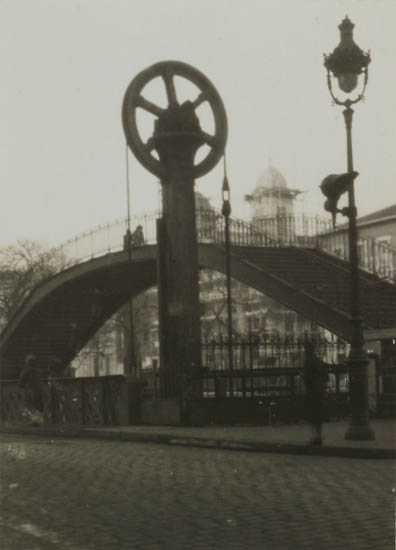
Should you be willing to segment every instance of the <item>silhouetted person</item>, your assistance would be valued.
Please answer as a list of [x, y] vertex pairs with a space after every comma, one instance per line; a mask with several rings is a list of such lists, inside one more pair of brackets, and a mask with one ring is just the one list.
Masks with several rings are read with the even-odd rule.
[[135, 230], [132, 234], [132, 246], [136, 247], [145, 245], [143, 230], [143, 229], [142, 225], [138, 225]]
[[136, 247], [143, 246], [145, 243], [142, 225], [138, 225], [132, 234], [128, 228], [123, 238], [123, 249], [128, 250], [131, 248]]
[[55, 355], [53, 355], [49, 357], [48, 362], [48, 378], [58, 378], [62, 376], [63, 372], [63, 366], [61, 360]]
[[42, 414], [44, 413], [43, 394], [42, 371], [37, 363], [37, 359], [35, 355], [30, 354], [25, 357], [24, 363], [25, 363], [19, 378], [19, 386], [25, 390], [25, 398], [26, 404], [30, 412], [38, 412]]
[[327, 364], [316, 356], [314, 346], [310, 341], [305, 344], [304, 381], [306, 388], [306, 399], [305, 399], [307, 419], [311, 426], [313, 434], [312, 437], [312, 443], [315, 445], [322, 445], [322, 425], [325, 418], [325, 407], [326, 385], [328, 377]]
[[125, 234], [124, 233], [123, 242], [123, 249], [126, 250], [133, 246], [132, 235], [131, 231], [128, 228]]

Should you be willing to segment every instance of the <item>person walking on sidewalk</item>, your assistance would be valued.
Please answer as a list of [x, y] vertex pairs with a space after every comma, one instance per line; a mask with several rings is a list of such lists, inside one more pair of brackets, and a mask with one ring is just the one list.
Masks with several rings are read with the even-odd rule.
[[327, 369], [328, 365], [316, 356], [313, 342], [307, 342], [305, 345], [305, 352], [304, 373], [303, 377], [306, 388], [305, 402], [307, 419], [311, 426], [312, 432], [312, 436], [311, 443], [315, 445], [322, 445], [322, 427], [325, 416], [325, 408], [326, 386], [328, 378], [328, 373]]
[[19, 387], [25, 389], [25, 399], [28, 410], [28, 413], [32, 420], [32, 424], [37, 426], [42, 423], [44, 410], [43, 395], [42, 370], [38, 367], [36, 355], [30, 354], [25, 357], [24, 363], [25, 363], [19, 378]]

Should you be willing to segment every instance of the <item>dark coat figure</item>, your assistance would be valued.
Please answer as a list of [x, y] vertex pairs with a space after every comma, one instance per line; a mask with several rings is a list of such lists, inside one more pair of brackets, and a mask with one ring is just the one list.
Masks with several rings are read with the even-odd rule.
[[138, 225], [132, 235], [132, 246], [136, 247], [143, 246], [145, 243], [143, 231], [143, 227], [140, 225]]
[[26, 402], [28, 408], [43, 413], [44, 409], [43, 400], [43, 394], [42, 371], [37, 364], [37, 358], [33, 355], [27, 355], [25, 359], [25, 365], [22, 370], [19, 379], [19, 387], [24, 389]]
[[59, 378], [63, 376], [64, 376], [64, 370], [65, 370], [61, 360], [57, 356], [53, 355], [49, 357], [48, 364], [48, 378]]
[[138, 225], [133, 233], [128, 229], [125, 234], [123, 240], [123, 250], [129, 250], [129, 248], [138, 247], [143, 246], [145, 243], [142, 225]]
[[328, 378], [327, 364], [317, 357], [315, 353], [313, 344], [307, 343], [305, 347], [304, 382], [306, 386], [306, 399], [305, 399], [307, 419], [312, 428], [313, 434], [312, 444], [318, 445], [322, 445], [322, 425], [326, 415], [325, 408], [326, 386]]
[[124, 235], [123, 240], [123, 249], [125, 250], [129, 250], [129, 248], [133, 246], [132, 241], [132, 234], [130, 230], [128, 229]]

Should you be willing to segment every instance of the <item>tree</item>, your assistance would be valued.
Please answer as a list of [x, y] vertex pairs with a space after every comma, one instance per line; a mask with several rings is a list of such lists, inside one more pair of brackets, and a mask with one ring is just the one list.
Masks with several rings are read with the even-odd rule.
[[35, 286], [43, 280], [55, 274], [59, 269], [61, 265], [61, 254], [55, 249], [50, 249], [39, 243], [31, 240], [19, 240], [15, 244], [0, 248], [0, 322], [4, 327], [11, 318], [14, 313]]
[[87, 371], [92, 375], [97, 376], [104, 371], [99, 367], [106, 358], [112, 360], [113, 370], [116, 363], [123, 362], [125, 374], [138, 375], [141, 366], [147, 356], [152, 354], [153, 343], [150, 339], [151, 335], [150, 331], [154, 321], [158, 317], [157, 298], [156, 293], [149, 289], [121, 307], [115, 314], [110, 317], [87, 343], [74, 360], [73, 364], [78, 371], [86, 373]]
[[117, 331], [117, 325], [111, 317], [99, 329], [95, 334], [85, 345], [76, 356], [73, 360], [72, 367], [78, 372], [78, 376], [98, 376], [103, 374], [103, 361], [105, 361], [114, 354], [115, 344], [115, 338]]

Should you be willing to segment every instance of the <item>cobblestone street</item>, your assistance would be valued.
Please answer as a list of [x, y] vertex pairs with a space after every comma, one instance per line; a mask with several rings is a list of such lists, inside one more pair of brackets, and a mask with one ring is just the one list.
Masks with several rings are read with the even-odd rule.
[[209, 449], [185, 448], [125, 442], [70, 440], [8, 435], [3, 435], [0, 443], [1, 475], [1, 533], [0, 546], [2, 550], [36, 550], [56, 548], [60, 550], [165, 549], [264, 549], [275, 550], [322, 549], [391, 550], [394, 546], [394, 462], [390, 460], [376, 460], [255, 453]]

